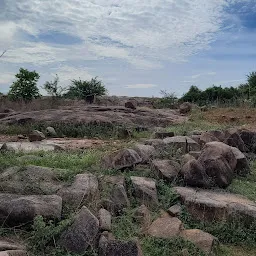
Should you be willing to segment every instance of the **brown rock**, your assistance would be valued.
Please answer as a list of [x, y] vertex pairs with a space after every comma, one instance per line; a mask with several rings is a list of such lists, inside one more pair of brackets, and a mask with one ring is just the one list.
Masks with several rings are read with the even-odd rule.
[[165, 216], [157, 219], [151, 224], [147, 232], [148, 235], [158, 238], [171, 238], [179, 236], [180, 233], [182, 229], [182, 223], [179, 219], [174, 217]]
[[134, 101], [128, 101], [125, 103], [125, 107], [131, 109], [135, 110], [137, 107], [137, 103]]
[[181, 104], [179, 108], [179, 110], [181, 114], [185, 114], [189, 113], [192, 109], [192, 104], [188, 102], [185, 102]]
[[210, 234], [200, 230], [196, 229], [192, 229], [188, 230], [183, 230], [180, 235], [180, 236], [196, 245], [199, 248], [207, 255], [210, 255], [213, 250], [214, 244], [215, 244], [217, 239], [213, 236]]
[[181, 213], [182, 209], [180, 205], [177, 204], [172, 206], [166, 211], [173, 217], [178, 217]]
[[237, 147], [240, 151], [245, 152], [247, 151], [246, 147], [242, 139], [237, 131], [238, 130], [230, 129], [226, 131], [226, 139], [224, 140], [224, 144], [225, 143], [230, 146], [235, 147]]
[[28, 136], [30, 142], [37, 141], [41, 141], [45, 139], [45, 135], [41, 132], [37, 130], [35, 130], [30, 134]]
[[178, 176], [181, 168], [179, 164], [176, 162], [172, 160], [153, 160], [151, 166], [157, 177], [161, 179], [164, 179], [170, 182], [173, 182]]
[[212, 134], [208, 132], [205, 132], [200, 135], [199, 143], [200, 145], [204, 145], [209, 142], [215, 141], [219, 141], [219, 139], [217, 138]]
[[140, 144], [137, 144], [134, 146], [134, 150], [138, 153], [142, 160], [142, 163], [148, 163], [153, 157], [156, 153], [156, 151], [154, 147], [149, 145]]
[[106, 231], [111, 231], [111, 213], [103, 208], [99, 210], [99, 226], [101, 230]]
[[142, 226], [142, 230], [144, 230], [148, 228], [151, 223], [151, 214], [149, 210], [145, 205], [141, 205], [141, 206], [137, 208], [134, 214], [134, 217], [138, 223], [139, 222]]
[[174, 132], [167, 132], [161, 131], [163, 132], [160, 131], [158, 131], [154, 133], [154, 138], [157, 139], [163, 139], [169, 137], [174, 137]]
[[232, 151], [234, 154], [236, 158], [237, 162], [237, 164], [235, 168], [235, 172], [240, 176], [247, 176], [250, 172], [251, 171], [250, 168], [249, 163], [245, 155], [238, 149], [234, 147], [231, 147]]
[[1, 239], [0, 242], [0, 251], [16, 250], [23, 250], [24, 248], [25, 247], [12, 241], [8, 239]]
[[0, 256], [26, 256], [28, 255], [26, 251], [24, 250], [11, 250], [7, 251], [4, 251], [0, 252]]

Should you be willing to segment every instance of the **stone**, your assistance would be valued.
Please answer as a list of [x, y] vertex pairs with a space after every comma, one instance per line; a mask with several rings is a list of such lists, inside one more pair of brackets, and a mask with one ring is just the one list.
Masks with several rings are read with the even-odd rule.
[[174, 132], [168, 132], [162, 131], [158, 131], [154, 133], [154, 138], [157, 139], [163, 139], [169, 137], [174, 137]]
[[200, 147], [198, 143], [197, 143], [189, 137], [187, 136], [174, 136], [176, 137], [172, 137], [163, 139], [164, 143], [169, 146], [177, 149], [181, 148], [183, 153], [187, 153], [190, 151], [196, 151], [200, 150]]
[[0, 191], [9, 193], [28, 194], [33, 194], [31, 195], [40, 194], [47, 194], [49, 195], [57, 193], [58, 190], [62, 188], [62, 183], [58, 179], [57, 172], [66, 171], [68, 170], [54, 169], [45, 167], [29, 165], [25, 167], [11, 167], [7, 169], [0, 174]]
[[201, 221], [221, 221], [236, 220], [240, 218], [240, 221], [246, 223], [244, 224], [249, 225], [255, 221], [256, 217], [256, 203], [240, 195], [233, 194], [224, 192], [218, 192], [210, 190], [197, 189], [186, 187], [174, 187], [174, 189], [179, 196], [182, 202], [185, 206], [187, 210], [191, 215], [195, 219]]
[[12, 194], [0, 194], [0, 224], [7, 224], [10, 226], [12, 226], [20, 224], [24, 224], [28, 222], [32, 222], [36, 216], [40, 215], [47, 219], [60, 219], [61, 215], [62, 207], [62, 200], [60, 196], [54, 195], [33, 195], [29, 196]]
[[227, 145], [221, 142], [211, 142], [206, 144], [201, 153], [197, 161], [202, 165], [207, 175], [211, 180], [212, 186], [217, 186], [221, 188], [225, 188], [230, 185], [234, 176], [234, 172], [237, 162], [236, 158], [230, 146]]
[[193, 159], [189, 161], [184, 165], [183, 166], [181, 170], [181, 174], [183, 177], [185, 185], [201, 187], [211, 187], [211, 181], [209, 177], [206, 173], [204, 168], [202, 164], [195, 159]]
[[158, 238], [171, 238], [179, 236], [180, 233], [182, 229], [182, 223], [179, 219], [175, 217], [171, 217], [167, 215], [164, 216], [159, 218], [154, 221], [150, 226], [147, 231], [147, 234], [150, 236]]
[[207, 255], [211, 255], [212, 252], [215, 244], [216, 244], [217, 240], [215, 237], [208, 233], [200, 230], [198, 229], [191, 229], [189, 230], [183, 230], [180, 235], [182, 238], [191, 242], [194, 244], [203, 251]]
[[200, 145], [200, 139], [201, 135], [190, 135], [189, 137], [193, 140]]
[[165, 144], [163, 140], [161, 139], [147, 139], [149, 140], [145, 140], [144, 143], [146, 145], [150, 145], [155, 147], [156, 148], [162, 148], [160, 147], [165, 146]]
[[248, 150], [255, 153], [256, 151], [256, 132], [250, 131], [244, 129], [239, 131], [239, 134], [245, 145]]
[[191, 151], [188, 153], [196, 159], [198, 159], [201, 153], [201, 151]]
[[241, 152], [246, 152], [247, 150], [245, 145], [242, 139], [236, 129], [230, 129], [225, 132], [226, 138], [224, 141], [224, 143], [230, 146], [238, 148]]
[[49, 127], [46, 128], [46, 135], [50, 137], [58, 137], [58, 136], [54, 128], [49, 126]]
[[134, 195], [137, 201], [141, 203], [141, 204], [145, 204], [147, 206], [155, 207], [159, 205], [158, 199], [156, 185], [155, 180], [150, 178], [140, 177], [131, 176], [131, 182], [134, 189]]
[[82, 173], [84, 174], [80, 174], [76, 175], [75, 179], [71, 186], [63, 188], [57, 192], [62, 197], [63, 201], [63, 203], [76, 208], [90, 201], [96, 200], [99, 194], [99, 186], [97, 177], [92, 174], [88, 173]]
[[142, 252], [140, 247], [137, 241], [121, 241], [113, 240], [111, 241], [106, 241], [99, 249], [99, 256], [142, 256]]
[[166, 211], [170, 214], [170, 216], [174, 217], [178, 217], [181, 213], [182, 211], [182, 207], [180, 205], [176, 204], [172, 206]]
[[148, 228], [151, 223], [151, 215], [150, 210], [146, 207], [148, 206], [142, 205], [140, 206], [135, 210], [134, 215], [135, 220], [142, 225], [142, 230], [144, 230]]
[[16, 250], [21, 250], [25, 249], [25, 247], [17, 243], [15, 243], [11, 240], [7, 239], [1, 239], [0, 242], [0, 251]]
[[99, 222], [97, 218], [91, 213], [87, 207], [83, 206], [80, 211], [75, 217], [73, 223], [62, 233], [58, 242], [61, 248], [74, 253], [81, 254], [85, 253], [87, 249], [89, 246], [94, 244], [98, 236], [99, 230]]
[[134, 150], [138, 153], [142, 160], [142, 163], [148, 163], [153, 157], [156, 153], [156, 151], [154, 147], [149, 145], [140, 144], [137, 144], [134, 146]]
[[23, 250], [10, 250], [6, 251], [2, 251], [0, 252], [0, 256], [26, 256], [28, 255], [27, 251]]
[[107, 156], [103, 158], [103, 164], [104, 168], [111, 169], [115, 169], [119, 170], [127, 168], [131, 168], [135, 166], [137, 164], [142, 162], [142, 159], [136, 151], [132, 149], [122, 149]]
[[125, 107], [133, 110], [136, 110], [137, 106], [137, 103], [134, 101], [128, 101], [125, 103]]
[[33, 132], [29, 134], [28, 137], [30, 142], [37, 141], [41, 141], [45, 139], [45, 135], [41, 132], [37, 130], [33, 130], [35, 131], [31, 131]]
[[105, 231], [111, 231], [111, 213], [103, 208], [99, 210], [99, 214], [98, 216], [99, 220], [99, 224], [100, 230]]
[[125, 177], [121, 175], [112, 176], [110, 175], [107, 175], [100, 177], [100, 182], [102, 183], [102, 187], [104, 183], [108, 185], [120, 185], [125, 186]]
[[181, 104], [179, 108], [179, 112], [182, 114], [186, 114], [190, 112], [192, 109], [192, 104], [188, 102], [185, 102]]
[[223, 142], [225, 139], [225, 133], [223, 131], [219, 130], [211, 130], [207, 132], [209, 134], [213, 136], [219, 140], [221, 142]]
[[215, 141], [219, 141], [219, 139], [217, 138], [212, 134], [208, 132], [205, 132], [201, 134], [199, 140], [199, 144], [203, 146], [207, 143], [210, 142]]
[[168, 182], [172, 182], [177, 179], [178, 176], [181, 168], [179, 164], [176, 162], [172, 160], [153, 160], [151, 164], [152, 169], [155, 173], [158, 178], [167, 180]]
[[245, 177], [246, 176], [251, 172], [250, 168], [249, 163], [246, 157], [238, 148], [232, 147], [231, 146], [232, 151], [234, 154], [236, 158], [237, 162], [237, 164], [235, 168], [235, 171], [237, 175]]
[[188, 153], [189, 154], [182, 155], [181, 159], [181, 163], [183, 167], [186, 163], [187, 163], [192, 160], [196, 160], [195, 157], [194, 157]]

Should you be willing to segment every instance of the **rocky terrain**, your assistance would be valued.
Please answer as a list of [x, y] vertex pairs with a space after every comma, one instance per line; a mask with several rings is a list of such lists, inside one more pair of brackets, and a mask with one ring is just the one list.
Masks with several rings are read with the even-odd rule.
[[[251, 254], [240, 255], [256, 255], [252, 244], [256, 242], [255, 230], [256, 208], [255, 168], [253, 164], [256, 158], [256, 132], [239, 128], [231, 128], [188, 131], [186, 135], [166, 129], [157, 130], [144, 138], [132, 138], [114, 141], [79, 139], [57, 139], [58, 135], [53, 126], [41, 131], [34, 130], [13, 142], [10, 136], [7, 141], [3, 136], [0, 145], [0, 219], [2, 228], [0, 242], [0, 255], [98, 255], [102, 256], [209, 255], [238, 255], [236, 250], [229, 254], [223, 248], [223, 244], [250, 245]], [[1, 119], [4, 124], [10, 126], [28, 120], [32, 122], [44, 122], [48, 124], [57, 120], [64, 122], [89, 122], [97, 120], [118, 123], [126, 122], [135, 126], [169, 126], [173, 123], [185, 122], [179, 125], [184, 126], [188, 117], [172, 110], [144, 110], [137, 108], [91, 106], [77, 109], [52, 110], [23, 113], [10, 113]], [[236, 193], [244, 183], [247, 188], [240, 194]], [[247, 192], [252, 183], [252, 193]], [[183, 112], [188, 114], [185, 106]]]

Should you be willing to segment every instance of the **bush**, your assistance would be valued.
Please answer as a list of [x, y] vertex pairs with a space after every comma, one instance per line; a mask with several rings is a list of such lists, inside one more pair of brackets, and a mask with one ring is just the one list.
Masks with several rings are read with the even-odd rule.
[[11, 100], [25, 100], [23, 101], [28, 102], [33, 99], [38, 98], [40, 97], [39, 90], [36, 85], [39, 78], [40, 78], [39, 74], [35, 71], [29, 71], [26, 69], [20, 68], [19, 73], [15, 75], [17, 79], [12, 85], [8, 94]]
[[59, 98], [61, 97], [63, 92], [65, 89], [58, 85], [59, 81], [59, 78], [57, 74], [56, 77], [55, 76], [54, 81], [48, 81], [43, 85], [43, 89], [51, 96], [55, 98]]
[[76, 80], [72, 80], [72, 84], [69, 88], [68, 91], [64, 96], [67, 98], [74, 98], [83, 99], [91, 103], [94, 101], [94, 97], [97, 96], [102, 96], [106, 94], [107, 92], [106, 88], [105, 87], [102, 82], [95, 77], [96, 78], [93, 78], [89, 81]]

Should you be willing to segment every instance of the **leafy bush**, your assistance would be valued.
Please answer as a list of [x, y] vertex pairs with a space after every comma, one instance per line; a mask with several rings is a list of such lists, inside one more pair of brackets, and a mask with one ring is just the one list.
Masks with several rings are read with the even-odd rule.
[[12, 85], [8, 94], [11, 100], [23, 100], [26, 102], [33, 100], [31, 99], [39, 98], [40, 96], [38, 87], [36, 86], [37, 82], [40, 77], [38, 73], [35, 71], [29, 71], [26, 69], [20, 68], [19, 73], [15, 75], [17, 79]]
[[175, 108], [176, 106], [177, 100], [177, 96], [176, 98], [175, 93], [168, 93], [167, 91], [163, 90], [160, 91], [160, 92], [163, 96], [163, 97], [159, 99], [153, 104], [155, 108]]
[[102, 82], [95, 77], [96, 78], [93, 78], [89, 81], [76, 80], [72, 80], [72, 84], [69, 88], [67, 93], [64, 96], [67, 98], [74, 98], [83, 99], [89, 101], [91, 104], [94, 99], [95, 96], [102, 96], [106, 94], [107, 92], [106, 88], [105, 87]]
[[60, 98], [61, 97], [63, 92], [65, 89], [58, 85], [59, 82], [59, 78], [57, 74], [53, 81], [48, 81], [43, 85], [43, 89], [51, 96], [56, 98]]

